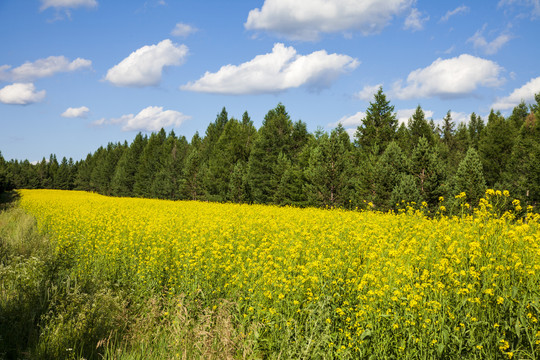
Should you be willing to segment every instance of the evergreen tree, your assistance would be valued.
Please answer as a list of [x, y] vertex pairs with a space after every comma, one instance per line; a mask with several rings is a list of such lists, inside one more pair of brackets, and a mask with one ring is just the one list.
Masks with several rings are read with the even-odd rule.
[[247, 165], [242, 161], [238, 161], [235, 165], [229, 181], [229, 186], [227, 198], [231, 201], [235, 203], [243, 203], [246, 201], [247, 197], [246, 183]]
[[417, 186], [417, 182], [414, 176], [409, 174], [402, 173], [400, 177], [399, 181], [392, 191], [391, 196], [391, 203], [393, 208], [397, 209], [404, 208], [403, 203], [411, 203], [420, 204], [423, 200]]
[[191, 141], [190, 147], [184, 162], [182, 179], [179, 185], [181, 197], [182, 199], [197, 200], [205, 200], [206, 198], [205, 180], [208, 172], [207, 165], [202, 162], [202, 140], [196, 132]]
[[486, 182], [489, 187], [495, 187], [502, 179], [502, 175], [506, 168], [511, 155], [514, 141], [513, 136], [514, 132], [511, 124], [499, 113], [494, 113], [492, 109], [489, 117], [487, 125], [479, 142], [479, 153], [481, 161], [483, 165], [483, 172]]
[[344, 206], [350, 198], [350, 190], [351, 186], [350, 182], [351, 158], [351, 146], [349, 136], [340, 123], [337, 128], [332, 131], [330, 137], [326, 133], [318, 140], [318, 145], [312, 148], [309, 165], [305, 172], [305, 176], [308, 181], [306, 186], [311, 205], [321, 206], [325, 205], [333, 207], [340, 206]]
[[153, 197], [152, 186], [156, 176], [164, 166], [164, 150], [163, 145], [166, 141], [167, 135], [163, 127], [160, 132], [151, 134], [141, 154], [137, 171], [135, 175], [134, 192], [135, 196], [148, 197]]
[[525, 120], [520, 130], [511, 154], [507, 170], [504, 174], [504, 184], [506, 189], [510, 190], [512, 196], [522, 199], [526, 204], [535, 205], [540, 204], [540, 122], [536, 116], [531, 112]]
[[73, 181], [72, 176], [71, 169], [66, 158], [67, 157], [63, 157], [60, 164], [57, 174], [56, 181], [56, 188], [63, 190], [71, 190], [73, 187]]
[[135, 137], [129, 148], [126, 149], [118, 161], [111, 183], [111, 187], [113, 195], [118, 196], [133, 196], [134, 192], [135, 176], [139, 165], [139, 161], [144, 148], [148, 140], [146, 136], [144, 136], [139, 132]]
[[451, 111], [449, 110], [446, 115], [443, 119], [442, 132], [442, 140], [445, 145], [452, 151], [455, 149], [455, 124], [452, 119], [451, 115]]
[[478, 147], [479, 141], [482, 135], [482, 133], [485, 127], [485, 125], [481, 117], [477, 115], [473, 112], [470, 117], [470, 121], [468, 127], [470, 145], [478, 149]]
[[274, 166], [277, 162], [280, 152], [289, 157], [291, 149], [291, 137], [293, 126], [284, 106], [279, 103], [276, 108], [269, 111], [266, 116], [260, 129], [259, 129], [257, 138], [253, 145], [248, 164], [247, 180], [253, 202], [258, 203], [268, 203], [272, 202], [279, 183], [274, 175]]
[[438, 204], [439, 197], [444, 195], [445, 172], [438, 153], [435, 147], [429, 145], [428, 141], [422, 136], [413, 152], [410, 161], [410, 171], [414, 178], [417, 186], [420, 197], [427, 202], [432, 209]]
[[404, 155], [400, 147], [395, 142], [391, 142], [383, 153], [379, 158], [374, 169], [374, 202], [376, 206], [384, 209], [388, 209], [393, 205], [391, 202], [391, 194], [395, 186], [398, 185], [401, 179], [401, 175], [406, 172], [406, 163]]
[[356, 144], [364, 151], [369, 152], [374, 146], [378, 147], [379, 155], [383, 152], [388, 144], [395, 139], [396, 131], [398, 126], [398, 122], [394, 110], [394, 106], [390, 105], [390, 101], [386, 99], [386, 96], [383, 91], [381, 86], [374, 96], [374, 101], [372, 101], [366, 111], [366, 116], [362, 120], [362, 124], [357, 128], [356, 135]]
[[11, 189], [8, 172], [8, 168], [7, 164], [0, 151], [0, 193], [7, 191]]
[[459, 166], [453, 180], [453, 184], [454, 194], [456, 195], [462, 192], [465, 192], [467, 201], [473, 206], [477, 205], [480, 198], [485, 194], [486, 184], [483, 174], [481, 161], [474, 147], [470, 147], [465, 157]]
[[411, 139], [413, 146], [416, 146], [420, 138], [424, 137], [428, 140], [429, 144], [433, 144], [434, 142], [433, 130], [428, 122], [425, 118], [425, 114], [420, 105], [418, 105], [414, 113], [408, 122], [408, 128]]

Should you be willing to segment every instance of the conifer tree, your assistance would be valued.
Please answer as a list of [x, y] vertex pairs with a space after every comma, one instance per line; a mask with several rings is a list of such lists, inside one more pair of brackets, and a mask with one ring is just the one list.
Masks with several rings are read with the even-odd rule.
[[307, 181], [308, 197], [312, 205], [321, 206], [325, 205], [333, 207], [345, 205], [350, 198], [351, 178], [351, 146], [349, 136], [340, 123], [329, 135], [325, 134], [318, 140], [318, 145], [312, 148], [308, 167], [305, 172]]
[[398, 126], [398, 122], [394, 110], [394, 106], [390, 105], [390, 101], [386, 99], [386, 96], [383, 91], [381, 86], [374, 96], [374, 101], [372, 101], [366, 111], [366, 116], [362, 119], [362, 123], [357, 129], [355, 136], [357, 145], [364, 151], [369, 152], [374, 146], [378, 147], [379, 155], [383, 152], [388, 144], [395, 139], [395, 134]]
[[280, 152], [289, 157], [291, 146], [291, 135], [293, 126], [285, 107], [280, 103], [276, 107], [268, 112], [258, 133], [257, 138], [253, 145], [248, 164], [247, 180], [253, 202], [258, 203], [271, 203], [273, 199], [279, 183], [274, 175], [274, 166], [277, 162]]
[[398, 185], [401, 179], [401, 175], [406, 172], [406, 163], [404, 155], [401, 149], [396, 142], [391, 142], [383, 153], [378, 159], [374, 171], [374, 202], [376, 206], [384, 209], [388, 209], [393, 205], [391, 202], [391, 194], [395, 186]]
[[439, 197], [444, 195], [445, 172], [436, 148], [430, 145], [426, 139], [422, 136], [413, 152], [409, 164], [410, 172], [415, 179], [419, 194], [422, 199], [427, 202], [430, 207], [435, 207], [438, 203]]
[[428, 140], [429, 144], [433, 144], [434, 142], [433, 130], [428, 122], [425, 118], [425, 114], [420, 105], [418, 105], [414, 113], [408, 122], [408, 128], [411, 139], [413, 146], [416, 146], [420, 138], [424, 137]]
[[504, 174], [504, 187], [511, 192], [512, 196], [522, 199], [526, 204], [535, 205], [540, 204], [540, 120], [531, 112], [525, 120], [516, 139], [508, 165], [507, 171]]
[[485, 126], [484, 122], [480, 116], [478, 116], [473, 112], [470, 117], [468, 128], [469, 135], [470, 145], [474, 147], [478, 150], [478, 146], [480, 138], [485, 127]]
[[391, 194], [391, 199], [390, 201], [394, 209], [404, 208], [403, 204], [410, 203], [414, 203], [418, 205], [423, 201], [422, 197], [417, 186], [417, 182], [414, 176], [406, 173], [402, 173], [399, 180], [398, 184], [394, 187]]
[[135, 137], [129, 148], [126, 149], [118, 161], [111, 183], [112, 194], [116, 196], [134, 196], [134, 192], [135, 176], [139, 165], [139, 161], [144, 148], [148, 140], [146, 136], [144, 136], [139, 132]]
[[156, 176], [160, 171], [164, 165], [163, 145], [166, 141], [167, 135], [163, 127], [160, 132], [151, 134], [144, 148], [140, 158], [136, 174], [135, 173], [134, 194], [135, 196], [148, 197], [152, 197], [152, 185]]
[[456, 173], [453, 179], [453, 189], [454, 195], [465, 192], [467, 201], [473, 206], [477, 205], [480, 198], [485, 194], [486, 184], [483, 174], [481, 161], [474, 147], [470, 147], [464, 159], [460, 163]]
[[514, 142], [513, 136], [514, 132], [512, 126], [499, 112], [495, 113], [491, 110], [487, 125], [479, 142], [479, 154], [483, 167], [483, 172], [488, 187], [495, 187], [502, 179], [502, 175], [506, 168], [511, 155]]

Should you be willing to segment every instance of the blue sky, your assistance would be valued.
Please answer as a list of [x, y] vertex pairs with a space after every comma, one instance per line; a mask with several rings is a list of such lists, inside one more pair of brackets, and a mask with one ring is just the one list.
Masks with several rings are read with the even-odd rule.
[[230, 116], [240, 118], [246, 110], [258, 128], [265, 114], [280, 102], [285, 105], [292, 119], [307, 122], [310, 132], [320, 127], [329, 131], [340, 121], [352, 133], [359, 124], [374, 92], [381, 84], [402, 122], [406, 121], [417, 105], [421, 105], [428, 117], [438, 121], [451, 109], [455, 122], [466, 121], [473, 112], [485, 117], [492, 108], [508, 115], [521, 100], [532, 104], [535, 93], [540, 92], [540, 48], [537, 44], [540, 31], [540, 0], [460, 1], [366, 0], [265, 0], [253, 1], [149, 0], [116, 1], [106, 0], [1, 0], [0, 5], [0, 150], [4, 158], [36, 161], [53, 153], [78, 160], [109, 142], [132, 140], [138, 131], [151, 132], [163, 127], [189, 139], [197, 130], [201, 135], [225, 105]]

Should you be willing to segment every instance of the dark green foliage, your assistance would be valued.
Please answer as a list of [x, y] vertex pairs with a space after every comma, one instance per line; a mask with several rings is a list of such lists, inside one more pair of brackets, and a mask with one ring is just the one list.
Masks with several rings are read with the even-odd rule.
[[319, 206], [341, 207], [347, 205], [350, 199], [351, 177], [352, 163], [350, 138], [340, 123], [337, 128], [333, 130], [329, 136], [326, 134], [317, 139], [316, 144], [311, 150], [308, 167], [305, 171], [305, 175], [307, 182], [305, 187], [308, 195], [310, 205]]
[[411, 203], [412, 206], [414, 202], [418, 207], [423, 200], [417, 186], [417, 181], [413, 175], [402, 173], [398, 183], [392, 191], [391, 196], [391, 202], [392, 206], [396, 209], [403, 209], [407, 203]]
[[401, 176], [407, 171], [405, 157], [400, 147], [395, 142], [391, 142], [383, 153], [378, 159], [374, 169], [374, 204], [379, 208], [387, 209], [393, 205], [391, 202], [391, 194], [395, 186], [398, 185], [401, 180]]
[[506, 168], [509, 161], [514, 142], [514, 129], [512, 124], [508, 121], [499, 113], [494, 113], [492, 110], [489, 116], [488, 123], [480, 140], [478, 152], [483, 166], [483, 170], [487, 186], [492, 188], [502, 180], [502, 175]]
[[437, 149], [429, 144], [423, 136], [419, 141], [411, 156], [409, 164], [409, 170], [415, 179], [420, 197], [433, 209], [438, 203], [439, 197], [444, 195], [445, 191], [444, 188], [446, 177], [443, 165], [440, 159]]
[[286, 110], [284, 105], [278, 104], [276, 108], [269, 111], [266, 116], [261, 127], [258, 132], [258, 136], [253, 145], [248, 164], [247, 181], [250, 189], [252, 201], [256, 203], [271, 203], [277, 190], [280, 181], [274, 174], [275, 166], [280, 153], [289, 156], [292, 146], [292, 137], [293, 125]]
[[429, 123], [425, 118], [425, 114], [420, 105], [418, 105], [415, 112], [409, 120], [408, 123], [408, 128], [411, 139], [411, 142], [415, 147], [418, 142], [420, 138], [424, 137], [428, 140], [429, 144], [434, 144], [434, 139], [433, 130]]
[[[437, 207], [439, 197], [451, 198], [459, 192], [474, 189], [473, 201], [485, 186], [506, 189], [525, 203], [534, 205], [540, 202], [539, 148], [538, 119], [540, 115], [540, 93], [535, 96], [535, 104], [527, 105], [523, 102], [514, 108], [511, 115], [506, 118], [499, 112], [491, 111], [487, 124], [473, 112], [468, 122], [454, 123], [449, 110], [440, 125], [426, 118], [420, 104], [407, 123], [399, 126], [393, 108], [380, 87], [369, 106], [352, 143], [346, 130], [340, 125], [328, 134], [321, 128], [309, 134], [305, 121], [292, 122], [283, 104], [279, 104], [266, 114], [262, 126], [257, 130], [247, 112], [238, 120], [228, 114], [225, 107], [208, 126], [202, 139], [196, 132], [190, 142], [171, 131], [168, 135], [164, 130], [148, 135], [137, 134], [131, 143], [109, 143], [76, 163], [64, 156], [59, 163], [54, 153], [35, 164], [28, 161], [6, 160], [0, 155], [0, 192], [15, 188], [41, 188], [95, 191], [106, 195], [150, 197], [162, 199], [274, 204], [298, 206], [363, 207], [367, 201], [372, 201], [380, 211], [390, 209], [398, 197], [407, 197], [399, 200], [421, 199], [427, 202], [431, 210]], [[466, 154], [472, 148], [477, 152], [482, 168], [480, 172], [471, 164], [471, 156], [465, 161]], [[479, 172], [483, 177], [476, 191], [467, 178], [478, 177]], [[463, 180], [455, 176], [459, 170], [470, 173]]]
[[479, 141], [483, 131], [485, 127], [485, 125], [481, 117], [476, 115], [474, 112], [470, 115], [470, 120], [468, 128], [469, 135], [470, 145], [478, 149]]
[[366, 111], [366, 117], [362, 120], [362, 124], [357, 129], [355, 137], [357, 145], [362, 149], [367, 152], [376, 146], [378, 147], [378, 154], [382, 154], [388, 144], [395, 139], [396, 131], [398, 126], [398, 122], [394, 110], [394, 106], [390, 105], [390, 101], [386, 99], [386, 96], [383, 91], [381, 86], [378, 91], [374, 96], [374, 101], [370, 103], [369, 107]]
[[540, 120], [531, 112], [525, 120], [520, 130], [513, 149], [507, 170], [504, 175], [504, 181], [505, 187], [510, 191], [512, 195], [523, 200], [526, 204], [535, 205], [540, 204]]
[[140, 157], [137, 171], [135, 176], [134, 193], [136, 196], [147, 197], [156, 197], [156, 195], [153, 191], [152, 184], [153, 184], [158, 173], [164, 165], [165, 160], [163, 144], [166, 142], [167, 136], [163, 128], [159, 133], [152, 133], [147, 142]]
[[455, 175], [453, 181], [454, 187], [453, 185], [454, 194], [458, 194], [465, 191], [467, 201], [473, 206], [477, 205], [478, 201], [485, 194], [486, 185], [479, 156], [475, 149], [472, 146], [467, 152], [466, 156], [461, 162]]
[[140, 157], [147, 142], [147, 136], [143, 137], [141, 133], [138, 133], [129, 147], [124, 151], [117, 164], [112, 180], [111, 186], [113, 195], [118, 196], [129, 196], [133, 195], [135, 181], [135, 177], [139, 163]]

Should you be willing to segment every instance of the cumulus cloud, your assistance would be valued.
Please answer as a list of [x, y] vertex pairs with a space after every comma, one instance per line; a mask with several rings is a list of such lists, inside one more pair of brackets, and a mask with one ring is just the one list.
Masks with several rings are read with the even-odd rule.
[[308, 55], [298, 55], [294, 47], [286, 47], [280, 43], [275, 44], [271, 53], [260, 55], [249, 61], [238, 65], [225, 65], [215, 73], [206, 72], [199, 80], [183, 85], [181, 89], [191, 91], [234, 95], [246, 94], [274, 93], [305, 85], [312, 89], [321, 89], [327, 87], [340, 75], [356, 68], [359, 64], [358, 60], [354, 59], [349, 56], [340, 54], [329, 54], [323, 50], [314, 52]]
[[[396, 115], [397, 119], [400, 124], [402, 123], [407, 124], [409, 119], [413, 117], [411, 116], [416, 112], [416, 108], [411, 108], [413, 109], [401, 109], [397, 110]], [[428, 119], [433, 117], [434, 112], [431, 110], [422, 109], [425, 115], [425, 118]]]
[[479, 49], [485, 53], [485, 54], [492, 55], [498, 52], [502, 46], [513, 38], [508, 34], [503, 33], [496, 37], [496, 38], [489, 42], [486, 39], [483, 35], [483, 31], [485, 30], [485, 26], [479, 30], [470, 38], [466, 41], [472, 43], [475, 49]]
[[382, 85], [383, 84], [378, 84], [376, 85], [368, 85], [364, 86], [364, 88], [358, 92], [354, 94], [354, 97], [365, 101], [369, 101], [373, 100], [374, 96]]
[[429, 21], [429, 16], [422, 17], [422, 13], [417, 9], [413, 8], [410, 13], [405, 20], [404, 25], [404, 29], [408, 30], [417, 31], [422, 30], [425, 22]]
[[15, 84], [8, 85], [1, 89], [0, 90], [0, 102], [7, 104], [24, 105], [34, 103], [43, 100], [46, 94], [46, 90], [36, 91], [34, 84], [30, 83], [13, 83]]
[[0, 66], [0, 80], [9, 81], [30, 81], [40, 78], [52, 76], [58, 73], [65, 72], [72, 72], [81, 69], [90, 69], [92, 65], [91, 61], [86, 59], [78, 58], [70, 62], [65, 56], [51, 56], [50, 57], [36, 60], [35, 62], [27, 62], [15, 68], [11, 69], [11, 66], [7, 65]]
[[332, 33], [356, 30], [365, 36], [380, 32], [394, 17], [406, 11], [413, 4], [415, 0], [367, 0], [363, 1], [351, 0], [316, 0], [308, 1], [286, 0], [265, 0], [263, 7], [251, 10], [244, 25], [246, 29], [268, 31], [290, 39], [313, 41], [318, 39], [321, 33]]
[[540, 93], [540, 76], [532, 79], [528, 82], [519, 88], [514, 89], [514, 91], [509, 95], [505, 97], [497, 99], [497, 101], [492, 105], [492, 109], [501, 110], [511, 109], [518, 105], [522, 101], [530, 103], [535, 102], [534, 98], [535, 94]]
[[132, 114], [124, 115], [119, 118], [107, 119], [103, 118], [93, 122], [93, 125], [97, 126], [111, 124], [121, 124], [123, 131], [140, 131], [155, 132], [163, 128], [179, 126], [186, 120], [192, 118], [178, 111], [170, 110], [163, 110], [163, 107], [154, 106], [150, 106], [140, 111], [137, 115]]
[[468, 6], [462, 5], [453, 10], [447, 12], [439, 21], [440, 22], [445, 22], [449, 20], [452, 16], [464, 13], [466, 13], [470, 10]]
[[171, 35], [181, 37], [186, 37], [191, 34], [197, 31], [198, 31], [198, 29], [187, 24], [181, 23], [177, 23], [175, 27], [171, 32]]
[[118, 64], [108, 70], [105, 79], [106, 80], [117, 86], [136, 87], [140, 87], [156, 85], [160, 83], [164, 67], [169, 66], [178, 66], [183, 63], [188, 53], [188, 48], [184, 45], [178, 45], [173, 43], [168, 38], [155, 45], [144, 46], [132, 53]]
[[89, 111], [89, 110], [90, 109], [85, 106], [83, 106], [78, 108], [74, 108], [70, 107], [64, 111], [61, 115], [62, 117], [71, 118], [85, 118]]
[[341, 119], [336, 122], [328, 124], [328, 126], [334, 128], [338, 126], [338, 124], [340, 124], [345, 128], [347, 129], [352, 128], [356, 129], [358, 126], [362, 124], [362, 119], [364, 119], [366, 115], [366, 113], [362, 111], [360, 111], [356, 113], [357, 114], [342, 117]]
[[98, 4], [96, 0], [41, 0], [42, 5], [40, 9], [42, 11], [48, 8], [52, 7], [57, 9], [62, 8], [69, 8], [86, 7], [90, 8], [92, 7], [96, 7]]
[[405, 84], [400, 80], [394, 83], [393, 92], [398, 99], [407, 99], [421, 97], [428, 97], [453, 98], [462, 97], [470, 94], [476, 90], [479, 86], [494, 87], [501, 85], [505, 80], [499, 75], [504, 69], [493, 61], [488, 60], [466, 54], [463, 54], [458, 57], [443, 60], [439, 58], [430, 65], [425, 68], [421, 68], [413, 71], [407, 77]]

